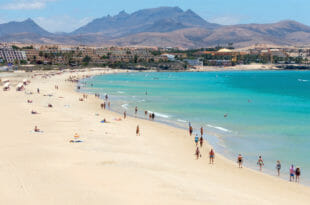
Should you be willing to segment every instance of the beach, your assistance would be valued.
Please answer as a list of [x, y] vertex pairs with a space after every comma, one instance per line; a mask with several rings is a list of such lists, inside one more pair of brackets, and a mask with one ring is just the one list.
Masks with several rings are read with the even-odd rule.
[[[104, 73], [125, 72], [116, 70], [97, 69], [84, 72], [63, 72], [45, 79], [40, 75], [32, 79], [33, 73], [21, 73], [11, 76], [6, 76], [15, 84], [25, 78], [32, 82], [26, 86], [26, 92], [16, 92], [14, 85], [8, 92], [0, 91], [1, 134], [0, 165], [0, 191], [1, 195], [0, 200], [1, 204], [122, 204], [290, 204], [309, 204], [310, 198], [310, 187], [294, 183], [247, 168], [239, 169], [236, 162], [231, 161], [216, 153], [215, 164], [209, 165], [208, 153], [211, 147], [206, 144], [201, 150], [202, 158], [196, 161], [195, 152], [194, 136], [190, 137], [187, 131], [156, 122], [130, 117], [120, 120], [123, 116], [117, 113], [101, 109], [102, 100], [90, 95], [83, 101], [79, 101], [83, 94], [76, 92], [76, 83], [65, 81], [70, 76], [96, 75]], [[76, 132], [79, 136], [80, 143], [70, 143]], [[137, 136], [135, 132], [138, 124], [142, 135]], [[42, 132], [37, 132], [32, 131], [36, 125]], [[38, 115], [31, 115], [31, 110], [38, 111]], [[109, 123], [99, 123], [104, 117]], [[40, 94], [37, 94], [36, 88], [40, 88]], [[30, 105], [26, 100], [34, 100]], [[54, 89], [57, 84], [59, 89]], [[52, 103], [52, 108], [48, 107]]]

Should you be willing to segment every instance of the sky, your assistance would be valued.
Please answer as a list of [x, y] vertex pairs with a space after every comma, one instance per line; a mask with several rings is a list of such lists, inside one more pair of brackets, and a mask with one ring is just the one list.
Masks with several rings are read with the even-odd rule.
[[283, 20], [295, 20], [310, 26], [310, 0], [0, 0], [0, 23], [5, 23], [11, 21], [21, 21], [31, 17], [37, 23], [45, 29], [51, 32], [70, 32], [86, 24], [94, 19], [109, 15], [115, 15], [124, 10], [128, 13], [147, 8], [153, 8], [163, 6], [177, 6], [184, 10], [190, 9], [206, 20], [210, 22], [228, 25], [250, 23], [271, 23]]

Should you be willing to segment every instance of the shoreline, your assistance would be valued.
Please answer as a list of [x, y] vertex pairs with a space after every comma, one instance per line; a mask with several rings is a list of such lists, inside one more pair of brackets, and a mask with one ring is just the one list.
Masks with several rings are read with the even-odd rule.
[[[157, 115], [156, 120], [150, 120], [142, 114], [143, 115], [139, 115], [135, 116], [131, 112], [126, 114], [132, 118], [141, 120], [146, 121], [158, 123], [178, 129], [182, 130], [186, 133], [188, 133], [188, 129], [186, 124], [189, 122], [180, 122], [175, 119], [171, 120], [165, 118]], [[289, 178], [289, 174], [285, 174], [279, 177], [275, 175], [276, 171], [275, 169], [273, 170], [265, 167], [263, 172], [261, 172], [256, 169], [258, 167], [253, 163], [247, 164], [249, 165], [245, 165], [243, 166], [247, 168], [258, 173], [266, 174], [266, 175], [280, 179], [287, 182]], [[225, 149], [225, 148], [215, 142], [220, 137], [221, 137], [219, 133], [213, 130], [208, 132], [211, 134], [208, 134], [209, 139], [212, 138], [216, 138], [216, 140], [213, 139], [213, 144], [209, 143], [211, 142], [204, 139], [208, 146], [212, 147], [216, 146], [218, 148]], [[235, 164], [234, 161], [234, 157], [225, 155], [225, 153], [221, 152], [216, 153], [231, 162], [231, 164]], [[116, 108], [112, 109], [106, 108], [107, 111], [113, 112], [121, 116], [123, 115], [122, 111], [118, 111], [115, 109], [124, 109], [128, 111], [127, 109], [119, 107], [120, 108]], [[86, 91], [83, 92], [83, 86], [82, 85], [81, 90], [75, 90], [79, 93], [91, 95], [94, 95], [94, 93], [90, 93]], [[94, 75], [89, 78], [82, 78], [77, 84], [77, 85], [82, 81], [87, 81], [91, 80], [91, 78], [99, 75]], [[310, 188], [310, 184], [305, 183], [301, 183], [301, 184]], [[104, 98], [100, 98], [101, 101], [104, 102]], [[211, 71], [200, 71], [203, 72], [213, 72]], [[127, 72], [120, 72], [116, 74], [125, 73]], [[190, 137], [194, 139], [194, 134]], [[152, 72], [161, 72], [159, 71], [149, 71]], [[209, 128], [215, 129], [216, 128], [208, 126], [210, 127]], [[101, 74], [104, 75], [112, 75], [110, 74]], [[256, 70], [249, 70], [252, 71], [258, 71]], [[197, 126], [195, 130], [198, 130]], [[262, 70], [265, 71], [269, 71], [267, 70]], [[245, 70], [240, 70], [243, 71]]]
[[[216, 153], [215, 165], [209, 165], [207, 156], [210, 146], [206, 144], [202, 150], [203, 157], [195, 161], [194, 150], [195, 146], [192, 139], [185, 130], [176, 128], [157, 122], [129, 117], [125, 120], [118, 121], [114, 119], [123, 116], [114, 112], [100, 109], [100, 100], [91, 95], [83, 102], [78, 101], [82, 93], [75, 92], [76, 84], [64, 81], [71, 75], [97, 74], [104, 71], [84, 71], [86, 72], [63, 73], [52, 77], [47, 80], [37, 76], [30, 85], [26, 87], [27, 92], [40, 88], [41, 94], [26, 95], [22, 92], [18, 93], [14, 88], [0, 96], [0, 108], [2, 113], [9, 117], [2, 122], [4, 133], [1, 137], [3, 149], [0, 156], [3, 166], [8, 168], [2, 171], [0, 178], [5, 186], [0, 186], [0, 191], [5, 194], [0, 201], [6, 204], [12, 204], [12, 200], [17, 203], [30, 204], [83, 204], [87, 203], [98, 204], [105, 202], [109, 204], [204, 204], [208, 203], [217, 204], [288, 204], [294, 203], [307, 204], [310, 199], [310, 188], [303, 185], [292, 183], [283, 180], [248, 168], [238, 169], [236, 163]], [[73, 138], [75, 131], [81, 136], [82, 144], [71, 144], [67, 141]], [[29, 132], [36, 123], [44, 132], [40, 134]], [[136, 123], [140, 125], [142, 136], [135, 136], [135, 132]], [[41, 114], [37, 116], [29, 115], [30, 108], [38, 110]], [[33, 105], [29, 105], [24, 101], [30, 97], [34, 99]], [[99, 122], [104, 116], [111, 123], [103, 124]], [[55, 106], [51, 109], [46, 107], [46, 103], [51, 103]], [[54, 84], [59, 85], [59, 90], [54, 90]], [[53, 94], [51, 98], [42, 94]]]

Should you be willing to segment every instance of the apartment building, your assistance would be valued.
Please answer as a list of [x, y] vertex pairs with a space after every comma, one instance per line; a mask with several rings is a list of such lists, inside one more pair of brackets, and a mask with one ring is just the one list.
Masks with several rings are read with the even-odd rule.
[[11, 48], [1, 48], [0, 51], [0, 58], [4, 60], [5, 62], [9, 63], [13, 63], [17, 61], [20, 62], [22, 60], [27, 60], [26, 53], [25, 51], [15, 50]]

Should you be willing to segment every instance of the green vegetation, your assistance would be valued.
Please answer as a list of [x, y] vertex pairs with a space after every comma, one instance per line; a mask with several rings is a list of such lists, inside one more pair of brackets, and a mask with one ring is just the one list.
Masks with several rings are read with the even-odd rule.
[[90, 63], [91, 59], [91, 56], [90, 58], [87, 54], [83, 59], [82, 61], [84, 65], [88, 65]]
[[17, 45], [12, 45], [12, 49], [15, 50], [20, 50], [20, 47], [16, 46]]

